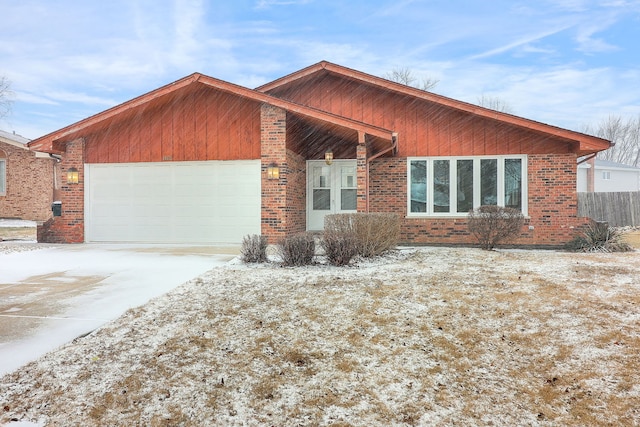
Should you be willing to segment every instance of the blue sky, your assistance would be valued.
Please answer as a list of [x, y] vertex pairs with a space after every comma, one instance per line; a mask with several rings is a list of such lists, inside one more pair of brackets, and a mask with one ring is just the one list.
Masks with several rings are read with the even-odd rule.
[[236, 0], [20, 0], [0, 0], [0, 74], [10, 78], [15, 97], [12, 113], [0, 122], [0, 128], [34, 139], [197, 71], [198, 72], [252, 88], [325, 59], [378, 76], [399, 68], [409, 68], [417, 78], [428, 77], [440, 80], [433, 92], [476, 104], [481, 96], [497, 97], [508, 103], [517, 115], [578, 131], [584, 124], [595, 124], [610, 115], [636, 117], [640, 112], [640, 0]]

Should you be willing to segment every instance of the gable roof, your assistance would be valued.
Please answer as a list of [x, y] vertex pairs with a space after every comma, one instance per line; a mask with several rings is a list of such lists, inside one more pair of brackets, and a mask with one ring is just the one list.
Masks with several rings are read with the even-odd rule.
[[21, 148], [27, 148], [26, 145], [30, 140], [20, 135], [1, 130], [0, 131], [0, 141]]
[[162, 98], [197, 85], [202, 85], [255, 101], [272, 105], [292, 113], [367, 134], [391, 142], [396, 138], [393, 131], [333, 114], [272, 96], [268, 94], [214, 78], [198, 73], [193, 74], [87, 118], [41, 137], [28, 142], [29, 149], [52, 153], [61, 154], [64, 150], [63, 144], [91, 131], [105, 126], [112, 120], [131, 114]]
[[326, 61], [322, 61], [258, 87], [256, 90], [267, 93], [279, 87], [284, 86], [306, 77], [321, 73], [330, 73], [401, 94], [410, 96], [482, 117], [500, 121], [517, 126], [574, 142], [578, 144], [577, 154], [582, 155], [595, 153], [609, 148], [612, 144], [608, 140], [578, 132], [569, 130], [554, 126], [457, 100], [378, 77]]

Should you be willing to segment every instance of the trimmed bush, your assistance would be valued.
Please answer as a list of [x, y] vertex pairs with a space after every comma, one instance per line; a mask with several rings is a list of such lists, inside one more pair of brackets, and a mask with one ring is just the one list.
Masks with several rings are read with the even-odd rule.
[[607, 223], [601, 222], [592, 222], [583, 233], [575, 238], [566, 245], [565, 249], [576, 252], [625, 252], [633, 250], [631, 246], [621, 240], [622, 233], [616, 229], [611, 227]]
[[300, 266], [312, 264], [315, 253], [315, 243], [314, 236], [309, 233], [301, 233], [285, 237], [278, 243], [276, 249], [282, 260], [284, 265], [289, 266]]
[[243, 239], [240, 251], [242, 261], [246, 263], [262, 263], [267, 261], [266, 249], [268, 244], [267, 237], [255, 234], [245, 236]]
[[330, 264], [337, 266], [341, 266], [348, 265], [353, 257], [355, 257], [358, 253], [357, 239], [353, 233], [344, 234], [333, 231], [325, 231], [323, 236], [322, 243], [325, 253]]
[[325, 234], [329, 233], [346, 236], [354, 236], [356, 243], [357, 255], [364, 257], [371, 257], [380, 255], [395, 247], [398, 243], [400, 230], [400, 219], [398, 215], [385, 213], [354, 213], [352, 214], [339, 214], [329, 215], [325, 217]]
[[524, 217], [520, 211], [516, 209], [503, 207], [494, 205], [483, 205], [469, 212], [468, 219], [468, 229], [477, 239], [482, 249], [487, 250], [491, 250], [501, 243], [512, 240], [521, 233], [521, 229], [524, 224]]

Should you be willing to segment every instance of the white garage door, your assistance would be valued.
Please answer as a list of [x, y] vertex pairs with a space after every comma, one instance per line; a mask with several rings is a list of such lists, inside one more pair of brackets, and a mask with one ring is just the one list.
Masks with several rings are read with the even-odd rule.
[[260, 177], [260, 160], [242, 161], [175, 162], [112, 164], [87, 164], [85, 170], [85, 241], [92, 242], [190, 243], [240, 243], [245, 234], [260, 234], [260, 208], [261, 200]]

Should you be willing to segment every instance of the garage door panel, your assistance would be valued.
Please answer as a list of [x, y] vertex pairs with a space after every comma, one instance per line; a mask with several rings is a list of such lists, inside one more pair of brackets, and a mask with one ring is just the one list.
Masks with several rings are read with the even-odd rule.
[[86, 241], [172, 243], [240, 243], [245, 234], [260, 234], [260, 160], [248, 161], [176, 162], [115, 164], [86, 164], [85, 207], [85, 233]]

